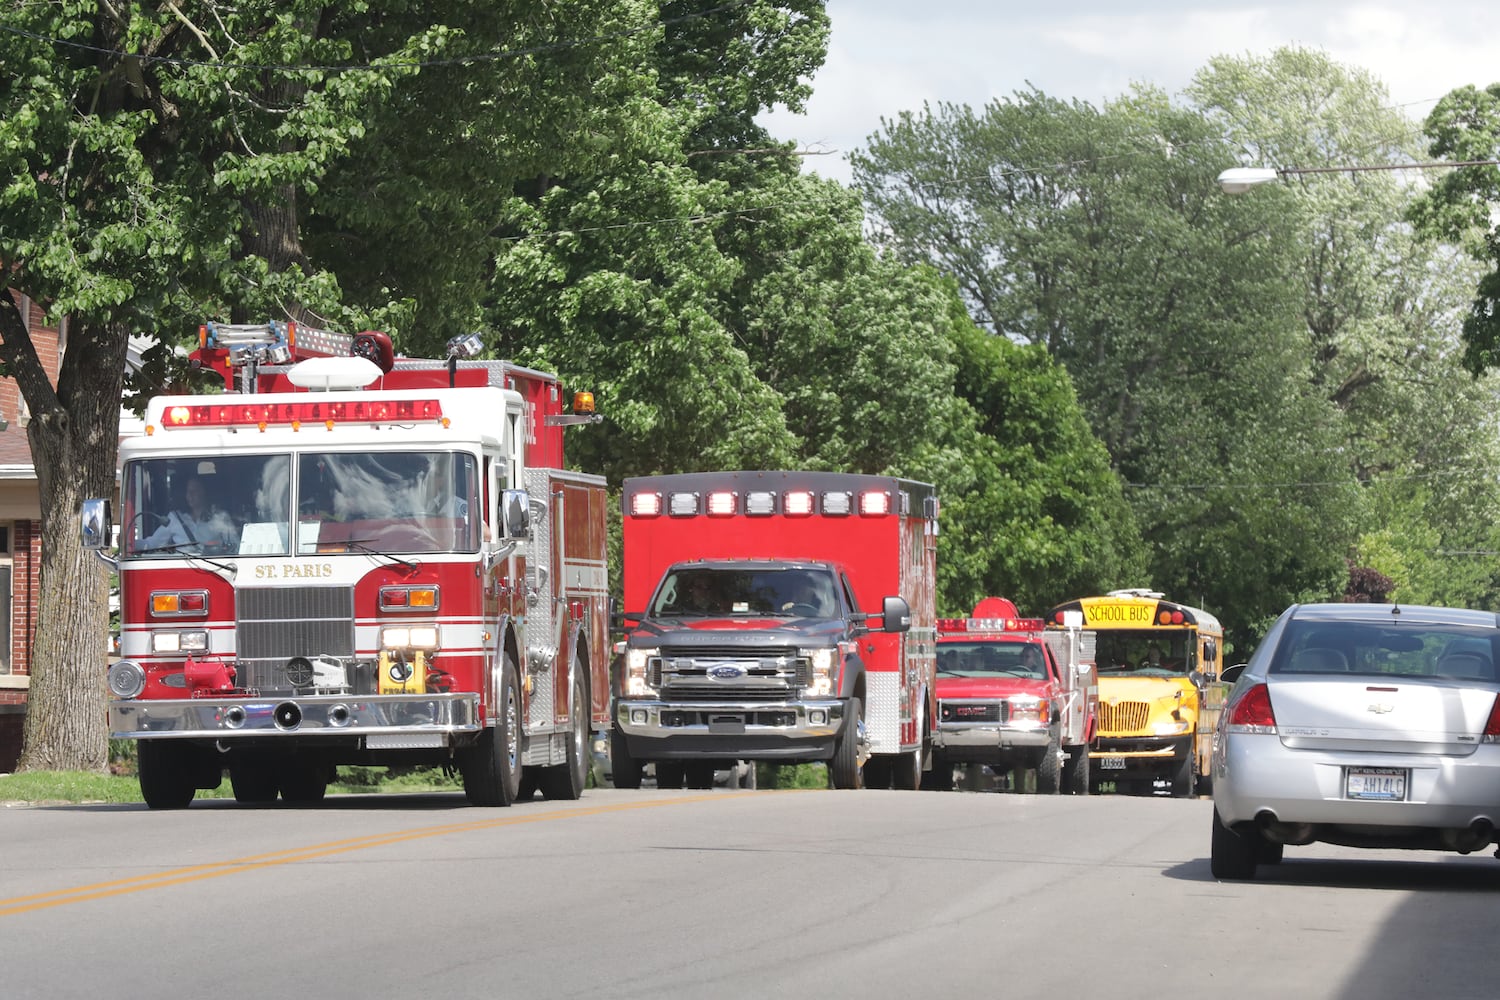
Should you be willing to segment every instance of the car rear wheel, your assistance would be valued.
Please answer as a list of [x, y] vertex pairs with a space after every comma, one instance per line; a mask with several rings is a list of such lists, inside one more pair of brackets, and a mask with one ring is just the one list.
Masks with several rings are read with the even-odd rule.
[[1225, 826], [1215, 807], [1212, 819], [1211, 860], [1211, 871], [1216, 879], [1251, 880], [1255, 877], [1257, 863], [1261, 860], [1265, 842], [1259, 833], [1253, 829], [1232, 829]]

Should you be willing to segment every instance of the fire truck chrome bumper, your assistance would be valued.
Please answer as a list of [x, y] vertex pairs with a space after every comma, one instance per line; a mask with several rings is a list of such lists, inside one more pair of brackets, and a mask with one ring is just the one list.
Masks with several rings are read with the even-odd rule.
[[229, 739], [246, 736], [264, 737], [285, 734], [312, 737], [396, 737], [411, 745], [442, 746], [448, 735], [480, 731], [477, 694], [372, 695], [350, 696], [328, 695], [282, 698], [239, 698], [112, 702], [108, 707], [111, 739], [160, 737]]
[[837, 699], [789, 702], [674, 702], [622, 700], [617, 703], [616, 720], [621, 729], [630, 736], [651, 739], [698, 735], [775, 735], [793, 738], [830, 739], [840, 731], [844, 714], [844, 703]]
[[933, 746], [945, 749], [978, 748], [1045, 747], [1049, 741], [1049, 734], [1047, 729], [1018, 729], [995, 725], [964, 725], [940, 724], [933, 734]]

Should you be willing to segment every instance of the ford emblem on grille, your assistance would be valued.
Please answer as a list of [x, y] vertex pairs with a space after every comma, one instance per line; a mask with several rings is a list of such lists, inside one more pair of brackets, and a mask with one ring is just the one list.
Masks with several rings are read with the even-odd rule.
[[707, 672], [709, 677], [715, 680], [733, 680], [745, 676], [746, 672], [744, 668], [738, 665], [726, 664], [712, 667]]

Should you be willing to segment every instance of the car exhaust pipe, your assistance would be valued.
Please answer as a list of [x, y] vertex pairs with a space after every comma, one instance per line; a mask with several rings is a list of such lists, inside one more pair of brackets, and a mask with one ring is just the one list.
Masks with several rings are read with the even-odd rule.
[[288, 701], [277, 705], [273, 714], [274, 722], [278, 729], [285, 731], [296, 730], [302, 721], [302, 710], [296, 703]]
[[1449, 849], [1465, 855], [1488, 846], [1494, 838], [1495, 828], [1493, 823], [1484, 817], [1473, 822], [1467, 829], [1444, 830], [1441, 836], [1443, 844]]
[[1314, 842], [1314, 832], [1312, 824], [1300, 823], [1284, 823], [1278, 820], [1270, 813], [1263, 813], [1256, 817], [1256, 825], [1263, 837], [1274, 843], [1295, 846], [1307, 845]]

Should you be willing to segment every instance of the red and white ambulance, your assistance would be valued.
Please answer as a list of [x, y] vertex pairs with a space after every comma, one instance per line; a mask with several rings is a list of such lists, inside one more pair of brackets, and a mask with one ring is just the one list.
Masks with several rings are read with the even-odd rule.
[[977, 603], [970, 617], [937, 620], [937, 723], [934, 735], [933, 765], [926, 787], [947, 791], [953, 787], [955, 765], [963, 767], [965, 788], [984, 788], [983, 766], [1008, 779], [1013, 790], [1032, 790], [1028, 772], [1035, 772], [1035, 792], [1086, 794], [1090, 791], [1089, 747], [1097, 726], [1098, 694], [1094, 657], [1095, 634], [1080, 629], [1081, 618], [1069, 627], [1049, 631], [1043, 618], [1021, 618], [1010, 599], [988, 596]]
[[798, 471], [734, 471], [629, 478], [623, 483], [624, 642], [619, 643], [611, 751], [613, 780], [619, 787], [639, 787], [644, 764], [655, 761], [658, 784], [708, 787], [714, 770], [738, 761], [827, 762], [833, 787], [917, 787], [927, 763], [933, 691], [937, 498], [931, 485], [888, 476]]
[[[475, 338], [456, 338], [441, 362], [394, 358], [384, 334], [339, 335], [281, 324], [204, 327], [196, 361], [223, 374], [232, 392], [155, 398], [146, 407], [145, 433], [122, 441], [117, 553], [105, 557], [120, 575], [122, 658], [108, 669], [110, 735], [137, 741], [141, 790], [151, 808], [180, 808], [227, 775], [241, 802], [318, 801], [338, 765], [444, 765], [460, 770], [468, 799], [478, 805], [507, 805], [540, 789], [548, 797], [577, 798], [588, 776], [591, 729], [608, 724], [606, 498], [603, 478], [563, 470], [563, 427], [593, 420], [587, 393], [566, 414], [557, 377], [500, 361], [463, 360], [479, 348]], [[111, 536], [111, 504], [102, 497], [84, 504], [84, 543], [102, 552]]]

